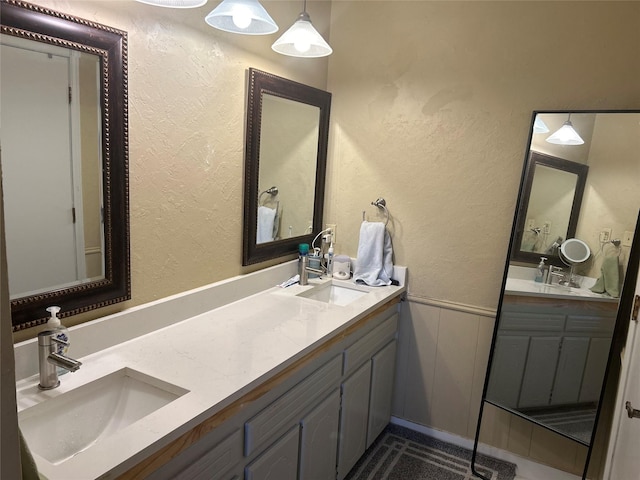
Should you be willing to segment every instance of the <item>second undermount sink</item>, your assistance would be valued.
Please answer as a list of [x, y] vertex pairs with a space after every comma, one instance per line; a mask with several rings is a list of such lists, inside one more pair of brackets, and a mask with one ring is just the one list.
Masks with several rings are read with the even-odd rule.
[[54, 465], [58, 465], [88, 448], [168, 404], [188, 392], [184, 389], [128, 368], [124, 368], [19, 412], [19, 424], [30, 450]]
[[344, 306], [368, 294], [368, 292], [359, 289], [333, 283], [329, 282], [329, 283], [319, 285], [311, 289], [298, 294], [299, 296], [327, 303]]

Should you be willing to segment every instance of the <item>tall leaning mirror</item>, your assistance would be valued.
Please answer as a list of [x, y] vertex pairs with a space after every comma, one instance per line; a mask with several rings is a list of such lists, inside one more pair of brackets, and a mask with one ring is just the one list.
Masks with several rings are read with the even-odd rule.
[[243, 266], [296, 253], [298, 243], [311, 243], [313, 236], [322, 230], [322, 223], [331, 93], [254, 69], [249, 69], [245, 159], [243, 249]]
[[0, 69], [2, 172], [9, 285], [14, 332], [46, 321], [46, 306], [60, 305], [63, 317], [130, 299], [128, 217], [127, 49], [127, 32], [19, 1], [2, 0]]
[[[619, 315], [621, 303], [626, 304], [624, 286], [630, 255], [638, 249], [634, 240], [640, 204], [640, 159], [640, 112], [636, 111], [600, 112], [533, 112], [529, 141], [507, 259], [481, 405], [476, 441], [491, 443], [497, 436], [510, 439], [510, 418], [515, 423], [526, 421], [580, 447], [585, 462], [584, 477], [597, 428], [607, 428], [598, 421], [616, 328], [626, 320]], [[506, 420], [501, 424], [496, 419], [500, 417]]]

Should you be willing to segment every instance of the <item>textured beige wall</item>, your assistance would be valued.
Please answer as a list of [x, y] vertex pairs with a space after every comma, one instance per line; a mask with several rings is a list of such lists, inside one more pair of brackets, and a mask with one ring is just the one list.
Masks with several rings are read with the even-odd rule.
[[496, 308], [532, 111], [541, 109], [640, 108], [640, 2], [396, 2], [334, 2], [331, 13], [331, 41], [334, 51], [329, 64], [329, 89], [333, 94], [327, 221], [338, 225], [337, 252], [355, 255], [362, 210], [375, 219], [375, 208], [368, 203], [384, 195], [393, 218], [392, 226], [396, 263], [410, 266], [410, 293], [414, 296], [492, 308]]
[[[132, 1], [56, 0], [37, 0], [37, 4], [127, 31], [129, 36], [129, 102], [132, 301], [70, 318], [65, 322], [70, 325], [249, 271], [241, 266], [244, 139], [247, 68], [253, 67], [326, 90], [328, 59], [296, 59], [277, 54], [269, 48], [278, 35], [260, 36], [235, 35], [210, 28], [203, 19], [218, 3], [212, 1], [200, 8], [178, 10], [154, 7]], [[301, 10], [302, 2], [266, 1], [265, 5], [282, 32], [292, 24]], [[307, 7], [315, 26], [328, 38], [329, 2], [313, 2]], [[27, 331], [17, 335], [16, 339], [32, 336], [36, 333]]]

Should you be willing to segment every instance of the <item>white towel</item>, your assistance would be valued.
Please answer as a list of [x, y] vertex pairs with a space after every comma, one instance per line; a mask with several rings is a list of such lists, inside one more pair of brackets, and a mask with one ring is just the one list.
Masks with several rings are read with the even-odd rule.
[[354, 275], [354, 281], [357, 283], [364, 283], [370, 286], [382, 286], [391, 284], [391, 278], [393, 271], [393, 262], [392, 258], [393, 254], [391, 238], [384, 224], [380, 222], [371, 222], [363, 221], [361, 226], [360, 233], [358, 250]]
[[276, 214], [276, 210], [265, 206], [260, 206], [258, 209], [258, 215], [257, 228], [256, 243], [258, 244], [266, 242], [273, 241], [274, 222]]

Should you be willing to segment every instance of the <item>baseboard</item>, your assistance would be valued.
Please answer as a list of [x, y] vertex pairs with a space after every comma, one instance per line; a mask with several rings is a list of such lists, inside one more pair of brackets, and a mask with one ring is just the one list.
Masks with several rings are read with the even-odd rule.
[[[523, 457], [518, 456], [507, 451], [483, 444], [479, 444], [479, 452], [507, 462], [513, 463], [517, 465], [517, 480], [580, 480], [580, 477], [575, 475], [540, 464]], [[473, 449], [474, 441], [470, 439], [415, 423], [396, 417], [391, 417], [391, 423], [400, 426], [428, 435], [438, 440], [450, 443], [471, 450]]]

